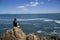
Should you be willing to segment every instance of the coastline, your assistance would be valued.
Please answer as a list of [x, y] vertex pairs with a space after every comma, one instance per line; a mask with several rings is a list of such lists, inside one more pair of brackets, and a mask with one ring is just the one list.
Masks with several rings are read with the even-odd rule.
[[30, 33], [27, 35], [23, 32], [24, 31], [20, 29], [22, 28], [14, 27], [15, 28], [6, 30], [5, 34], [4, 32], [0, 39], [1, 40], [60, 40], [60, 37], [56, 38], [58, 37], [52, 36], [48, 37], [44, 37], [37, 35], [34, 33]]

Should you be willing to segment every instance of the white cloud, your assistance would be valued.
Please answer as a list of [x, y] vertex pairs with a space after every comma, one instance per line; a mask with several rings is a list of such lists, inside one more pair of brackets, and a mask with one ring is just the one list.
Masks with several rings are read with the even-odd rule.
[[17, 7], [23, 10], [29, 10], [25, 7], [27, 6], [19, 6]]
[[28, 7], [34, 7], [38, 6], [39, 3], [38, 0], [34, 0], [36, 1], [29, 2], [29, 3], [22, 6], [21, 6], [16, 7], [24, 10], [28, 10]]
[[30, 2], [30, 6], [32, 6], [33, 7], [38, 5], [40, 3], [36, 2]]
[[38, 5], [40, 3], [36, 2], [30, 2], [30, 3], [25, 5], [25, 6], [30, 7], [34, 7]]
[[34, 4], [34, 2], [30, 2], [30, 4]]

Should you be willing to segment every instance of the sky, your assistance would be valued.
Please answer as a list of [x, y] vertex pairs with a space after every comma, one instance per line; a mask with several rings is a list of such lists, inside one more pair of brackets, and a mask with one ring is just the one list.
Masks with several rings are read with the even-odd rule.
[[38, 14], [43, 13], [60, 13], [60, 0], [0, 0], [0, 14], [31, 14], [31, 13], [33, 14], [40, 13]]

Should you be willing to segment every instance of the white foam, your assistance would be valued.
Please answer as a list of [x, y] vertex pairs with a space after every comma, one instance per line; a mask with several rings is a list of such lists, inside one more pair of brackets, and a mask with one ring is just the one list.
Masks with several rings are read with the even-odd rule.
[[43, 18], [32, 18], [30, 19], [16, 19], [19, 21], [28, 21], [39, 20], [43, 20]]
[[[41, 20], [47, 22], [51, 22], [52, 21], [53, 22], [60, 23], [60, 20], [56, 20], [45, 18], [31, 18], [29, 19], [17, 19], [17, 21], [34, 21], [35, 20], [36, 21]], [[0, 19], [2, 21], [13, 21], [13, 19]]]
[[44, 19], [43, 21], [49, 22], [54, 20], [49, 19]]
[[55, 29], [54, 31], [49, 34], [53, 35], [57, 34], [60, 35], [60, 33], [58, 31], [57, 33]]
[[43, 33], [45, 31], [39, 30], [38, 29], [37, 33]]
[[56, 32], [52, 32], [51, 35], [56, 34], [58, 33]]
[[50, 21], [54, 21], [55, 20], [44, 18], [32, 18], [30, 19], [16, 19], [19, 21], [31, 21], [36, 20], [40, 20], [48, 22]]
[[60, 21], [58, 20], [53, 20], [57, 23], [60, 23]]

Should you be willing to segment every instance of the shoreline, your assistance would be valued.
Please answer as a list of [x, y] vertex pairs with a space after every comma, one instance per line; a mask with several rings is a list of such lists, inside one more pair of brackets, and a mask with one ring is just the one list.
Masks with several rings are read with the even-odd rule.
[[[46, 37], [38, 35], [37, 35], [34, 33], [30, 33], [27, 35], [23, 32], [24, 31], [20, 29], [22, 28], [14, 27], [14, 28], [6, 30], [5, 34], [4, 32], [0, 39], [4, 40], [8, 39], [6, 40], [15, 39], [15, 37], [14, 39], [14, 35], [16, 37], [17, 35], [17, 38], [16, 39], [19, 40], [20, 40], [21, 37], [23, 38], [21, 40], [23, 39], [24, 40], [34, 40], [32, 39], [37, 40], [37, 39], [40, 40], [54, 40], [52, 39], [57, 40], [55, 39], [60, 40], [60, 37], [58, 37], [58, 38], [54, 36]], [[18, 37], [20, 39], [17, 39]], [[26, 38], [27, 38], [28, 39], [26, 39]]]

